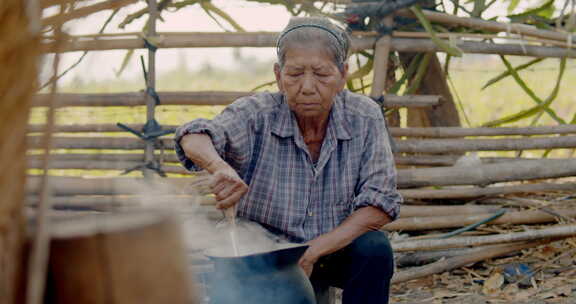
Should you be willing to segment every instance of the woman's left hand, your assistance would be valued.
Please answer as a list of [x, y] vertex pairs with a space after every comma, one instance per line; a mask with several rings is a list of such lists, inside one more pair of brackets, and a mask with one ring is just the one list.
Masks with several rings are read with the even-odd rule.
[[300, 261], [298, 261], [298, 263], [308, 278], [312, 274], [312, 270], [314, 270], [314, 264], [318, 259], [312, 256], [312, 254], [308, 253], [310, 249], [309, 247], [304, 254], [300, 259]]
[[314, 265], [318, 259], [320, 257], [316, 257], [313, 251], [312, 247], [309, 247], [299, 261], [299, 265], [303, 270], [309, 278], [312, 273]]
[[307, 243], [309, 246], [299, 261], [299, 265], [304, 271], [309, 278], [312, 273], [314, 265], [318, 260], [321, 257], [331, 252], [332, 252], [332, 243], [331, 245], [329, 234], [324, 234], [312, 240]]

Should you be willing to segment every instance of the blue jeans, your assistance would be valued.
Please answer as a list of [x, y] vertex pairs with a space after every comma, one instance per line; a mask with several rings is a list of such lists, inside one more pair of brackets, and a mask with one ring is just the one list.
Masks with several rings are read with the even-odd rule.
[[327, 303], [328, 291], [329, 287], [337, 287], [343, 289], [343, 295], [342, 304], [388, 304], [390, 281], [394, 271], [394, 261], [392, 249], [385, 233], [380, 231], [370, 231], [359, 237], [343, 249], [321, 258], [316, 262], [310, 279], [314, 288], [318, 304]]

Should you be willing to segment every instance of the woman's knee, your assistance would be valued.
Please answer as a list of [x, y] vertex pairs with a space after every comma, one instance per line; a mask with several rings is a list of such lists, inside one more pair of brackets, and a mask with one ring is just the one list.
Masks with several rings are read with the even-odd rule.
[[385, 278], [386, 280], [390, 280], [394, 272], [394, 260], [393, 251], [385, 233], [380, 231], [371, 231], [357, 238], [349, 247], [349, 254], [356, 260], [362, 261], [364, 272], [373, 279], [377, 277]]
[[369, 231], [359, 237], [351, 243], [350, 248], [353, 255], [359, 256], [367, 258], [374, 257], [389, 257], [391, 260], [393, 257], [393, 252], [389, 241], [387, 237], [386, 233], [379, 231]]

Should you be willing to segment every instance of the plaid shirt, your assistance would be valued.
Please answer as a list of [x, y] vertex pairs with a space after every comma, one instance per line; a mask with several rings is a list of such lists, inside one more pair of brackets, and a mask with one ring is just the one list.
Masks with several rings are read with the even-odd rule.
[[258, 222], [283, 233], [291, 240], [305, 242], [334, 229], [356, 209], [366, 206], [375, 206], [383, 210], [393, 219], [397, 217], [402, 199], [396, 189], [396, 173], [384, 120], [378, 106], [370, 98], [344, 90], [335, 97], [320, 155], [316, 163], [312, 160], [297, 124], [296, 119], [280, 93], [260, 93], [238, 99], [212, 120], [197, 119], [182, 126], [176, 131], [176, 151], [182, 164], [189, 170], [196, 171], [200, 169], [186, 157], [179, 143], [182, 136], [191, 133], [204, 133], [210, 136], [219, 155], [234, 168], [249, 187], [248, 191], [239, 202], [236, 215]]

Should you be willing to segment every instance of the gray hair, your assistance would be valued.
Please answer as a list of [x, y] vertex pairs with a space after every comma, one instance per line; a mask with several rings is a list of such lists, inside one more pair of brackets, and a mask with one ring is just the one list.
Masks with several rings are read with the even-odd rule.
[[328, 19], [319, 17], [293, 17], [277, 39], [277, 56], [280, 67], [284, 66], [286, 53], [289, 47], [295, 43], [299, 44], [314, 43], [321, 43], [329, 50], [333, 57], [333, 61], [342, 73], [348, 56], [350, 45], [350, 40], [346, 32], [332, 23]]

